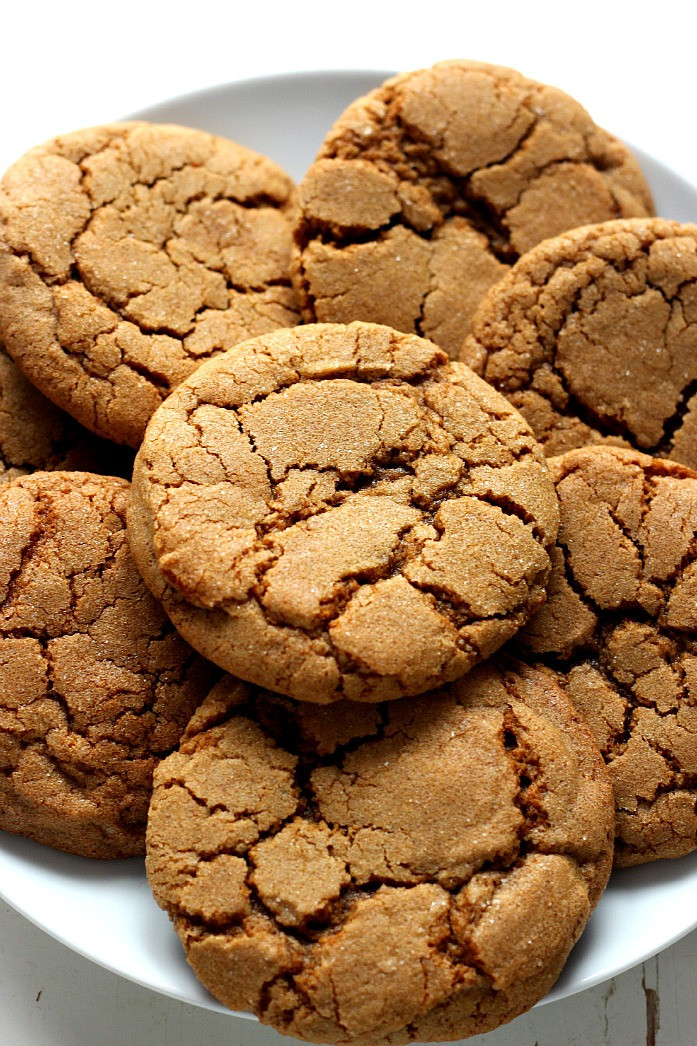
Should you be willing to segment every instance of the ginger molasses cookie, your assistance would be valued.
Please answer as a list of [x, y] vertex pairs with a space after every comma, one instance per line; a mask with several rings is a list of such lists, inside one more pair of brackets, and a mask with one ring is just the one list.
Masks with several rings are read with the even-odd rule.
[[38, 472], [0, 487], [0, 704], [0, 828], [72, 853], [103, 859], [142, 854], [153, 767], [176, 746], [186, 723], [215, 680], [214, 668], [197, 656], [178, 635], [143, 584], [127, 547], [125, 517], [128, 484], [124, 480], [73, 472]]
[[609, 222], [569, 232], [531, 249], [483, 300], [460, 357], [507, 397], [526, 417], [549, 456], [599, 441], [632, 446], [697, 468], [697, 226], [657, 218]]
[[184, 637], [205, 656], [244, 679], [303, 700], [328, 703], [339, 698], [374, 701], [422, 692], [465, 673], [519, 629], [542, 602], [558, 520], [556, 500], [544, 457], [521, 416], [487, 384], [428, 341], [371, 323], [306, 325], [252, 339], [200, 368], [165, 401], [152, 418], [135, 463], [128, 536], [141, 573]]
[[613, 814], [611, 785], [591, 734], [553, 681], [537, 671], [488, 663], [443, 691], [382, 705], [342, 703], [323, 708], [280, 698], [226, 676], [197, 711], [177, 751], [157, 767], [148, 825], [146, 869], [157, 902], [170, 913], [194, 971], [214, 995], [230, 1008], [251, 1010], [281, 1032], [319, 1043], [371, 1044], [458, 1039], [493, 1028], [531, 1007], [553, 984], [608, 879], [612, 858]]
[[293, 183], [273, 162], [234, 143], [194, 129], [130, 121], [60, 136], [26, 154], [7, 172], [0, 188], [0, 334], [18, 365], [43, 393], [96, 434], [138, 447], [148, 419], [164, 397], [204, 360], [255, 334], [298, 322], [288, 270], [291, 245], [290, 217]]
[[604, 754], [615, 789], [617, 820], [616, 864], [626, 866], [664, 857], [677, 857], [697, 847], [697, 474], [679, 464], [612, 447], [592, 447], [573, 451], [551, 461], [560, 502], [561, 523], [548, 601], [521, 636], [534, 656], [551, 666], [565, 691], [589, 723]]
[[456, 358], [481, 298], [519, 256], [542, 240], [574, 226], [653, 213], [652, 197], [636, 162], [624, 145], [597, 127], [577, 102], [557, 89], [531, 81], [510, 69], [465, 60], [442, 62], [429, 69], [398, 75], [351, 105], [337, 121], [301, 184], [293, 277], [305, 321], [374, 321], [429, 338]]
[[36, 390], [7, 355], [0, 342], [0, 483], [7, 482], [34, 471], [72, 470], [124, 475], [132, 467], [132, 453], [100, 439], [79, 425]]

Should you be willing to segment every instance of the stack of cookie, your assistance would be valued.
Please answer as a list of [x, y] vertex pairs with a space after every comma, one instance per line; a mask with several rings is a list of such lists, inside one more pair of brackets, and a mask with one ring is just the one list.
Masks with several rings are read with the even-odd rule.
[[154, 765], [177, 745], [184, 727], [220, 673], [181, 638], [138, 574], [125, 534], [129, 482], [133, 458], [151, 414], [173, 388], [207, 356], [249, 336], [298, 321], [289, 280], [291, 181], [277, 166], [244, 148], [198, 131], [127, 123], [66, 135], [30, 152], [6, 173], [0, 194], [0, 335], [13, 359], [0, 349], [0, 510], [6, 522], [0, 549], [0, 665], [3, 680], [0, 794], [0, 826], [78, 855], [111, 858], [143, 853]]
[[[373, 1044], [457, 1039], [493, 1028], [533, 1005], [553, 984], [608, 880], [612, 866], [682, 855], [697, 846], [697, 749], [693, 743], [697, 657], [697, 377], [697, 228], [653, 218], [650, 194], [634, 158], [567, 96], [509, 71], [462, 60], [394, 78], [350, 107], [334, 126], [298, 192], [274, 164], [231, 143], [186, 129], [124, 123], [62, 137], [28, 154], [6, 174], [0, 199], [0, 336], [21, 372], [2, 382], [3, 404], [34, 396], [25, 443], [11, 406], [12, 441], [0, 430], [7, 480], [0, 502], [10, 523], [0, 549], [3, 721], [0, 826], [69, 851], [103, 857], [143, 851], [148, 799], [147, 871], [157, 902], [169, 912], [197, 977], [227, 1006], [250, 1010], [284, 1033], [320, 1043]], [[125, 530], [126, 481], [73, 470], [72, 441], [90, 452], [93, 470], [112, 471], [104, 447], [76, 426], [136, 450]]]

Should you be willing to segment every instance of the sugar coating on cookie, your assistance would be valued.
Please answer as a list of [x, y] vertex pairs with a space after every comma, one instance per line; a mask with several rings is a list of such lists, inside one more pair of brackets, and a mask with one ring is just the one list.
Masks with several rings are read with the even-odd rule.
[[438, 693], [379, 705], [338, 704], [326, 707], [297, 703], [225, 677], [195, 715], [178, 750], [157, 768], [148, 825], [146, 869], [157, 902], [169, 912], [195, 973], [215, 996], [232, 1009], [251, 1010], [284, 1033], [315, 1042], [367, 1044], [457, 1039], [493, 1028], [533, 1005], [553, 983], [607, 881], [612, 859], [612, 792], [602, 760], [588, 730], [556, 685], [539, 672], [490, 662]]
[[466, 341], [460, 357], [498, 389], [524, 414], [550, 457], [591, 443], [623, 444], [697, 468], [697, 226], [658, 218], [609, 222], [570, 232], [543, 243], [526, 254], [488, 295], [478, 310], [470, 337]]
[[452, 61], [392, 78], [348, 107], [329, 133], [301, 185], [293, 275], [305, 321], [348, 322], [355, 319], [374, 321], [430, 338], [456, 358], [480, 300], [520, 255], [545, 238], [579, 225], [654, 213], [649, 190], [638, 166], [625, 146], [597, 127], [577, 102], [557, 89], [528, 80], [511, 69], [468, 61]]
[[132, 468], [132, 452], [101, 440], [79, 425], [47, 399], [31, 384], [7, 354], [0, 342], [0, 483], [8, 482], [35, 471], [49, 471], [60, 470], [96, 472], [106, 474], [123, 475]]
[[202, 361], [255, 334], [296, 323], [298, 318], [289, 275], [293, 182], [271, 161], [230, 141], [200, 131], [176, 126], [131, 122], [98, 127], [58, 137], [26, 154], [7, 172], [0, 187], [0, 334], [14, 359], [38, 388], [85, 426], [110, 439], [137, 447], [149, 418], [164, 397]]
[[591, 727], [605, 757], [614, 786], [617, 811], [616, 864], [622, 866], [686, 854], [697, 846], [697, 474], [678, 464], [615, 448], [595, 447], [570, 452], [551, 461], [562, 514], [547, 602], [520, 637], [533, 657], [547, 663]]
[[128, 484], [124, 480], [73, 472], [37, 472], [0, 488], [0, 512], [4, 523], [0, 535], [0, 828], [68, 852], [102, 859], [142, 854], [153, 767], [175, 747], [186, 724], [216, 678], [214, 669], [195, 654], [178, 635], [141, 580], [127, 547], [125, 517]]
[[303, 700], [325, 702], [343, 698], [372, 702], [422, 692], [464, 673], [509, 638], [542, 602], [559, 512], [545, 461], [524, 420], [507, 402], [463, 365], [451, 362], [433, 343], [374, 324], [308, 325], [251, 340], [200, 368], [156, 411], [136, 459], [129, 517], [130, 546], [146, 581], [191, 645], [239, 677]]

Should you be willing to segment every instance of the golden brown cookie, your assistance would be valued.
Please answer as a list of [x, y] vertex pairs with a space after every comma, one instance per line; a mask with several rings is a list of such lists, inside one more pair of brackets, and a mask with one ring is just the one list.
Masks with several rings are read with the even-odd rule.
[[141, 573], [184, 637], [205, 656], [244, 679], [303, 700], [325, 702], [343, 698], [372, 702], [422, 692], [463, 674], [512, 635], [542, 602], [559, 512], [545, 461], [521, 415], [462, 364], [452, 362], [432, 343], [376, 324], [308, 325], [252, 339], [200, 368], [154, 414], [135, 463], [128, 536]]
[[0, 828], [72, 853], [103, 859], [142, 854], [153, 767], [177, 745], [182, 729], [215, 680], [214, 669], [184, 644], [144, 585], [130, 555], [126, 539], [125, 514], [128, 485], [124, 480], [73, 472], [38, 472], [0, 487], [0, 711]]
[[99, 439], [76, 423], [37, 391], [7, 355], [0, 342], [0, 484], [37, 470], [78, 470], [121, 475], [132, 468], [132, 461], [127, 460], [130, 452]]
[[680, 465], [619, 448], [595, 447], [571, 451], [551, 462], [561, 508], [561, 523], [548, 601], [521, 636], [531, 654], [553, 668], [559, 681], [588, 722], [604, 754], [614, 786], [617, 811], [616, 864], [622, 866], [686, 854], [697, 846], [697, 474]]
[[290, 220], [293, 183], [272, 161], [224, 139], [182, 127], [133, 122], [94, 128], [58, 137], [24, 155], [6, 174], [0, 188], [0, 334], [18, 365], [41, 391], [88, 428], [114, 441], [138, 447], [149, 417], [168, 393], [203, 361], [247, 337], [298, 322], [288, 270], [291, 244]]
[[351, 105], [335, 123], [301, 185], [293, 276], [305, 321], [371, 320], [432, 339], [456, 359], [475, 310], [488, 288], [503, 276], [518, 256], [544, 239], [577, 225], [654, 213], [649, 190], [637, 164], [625, 146], [597, 127], [578, 103], [557, 89], [530, 81], [513, 70], [470, 61], [448, 61], [429, 69], [398, 75]]
[[528, 420], [549, 456], [599, 441], [629, 445], [697, 468], [697, 226], [655, 218], [611, 222], [572, 231], [539, 245], [524, 256], [482, 302], [460, 356], [513, 403]]
[[488, 663], [443, 691], [386, 705], [339, 704], [323, 708], [281, 698], [225, 677], [195, 715], [178, 750], [157, 768], [148, 826], [146, 868], [157, 902], [170, 913], [196, 975], [227, 1007], [252, 1010], [283, 1033], [320, 1043], [374, 1044], [457, 1039], [491, 1029], [532, 1006], [552, 986], [608, 879], [612, 857], [612, 792], [603, 763], [589, 732], [554, 682], [538, 672]]

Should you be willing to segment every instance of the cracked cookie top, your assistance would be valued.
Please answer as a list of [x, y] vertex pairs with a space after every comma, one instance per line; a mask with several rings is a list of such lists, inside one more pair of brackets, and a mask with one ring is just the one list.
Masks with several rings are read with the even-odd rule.
[[495, 659], [437, 693], [374, 706], [343, 702], [325, 708], [292, 701], [224, 677], [195, 715], [178, 749], [157, 768], [148, 825], [146, 869], [157, 902], [170, 913], [196, 975], [227, 1007], [252, 1010], [283, 1033], [317, 1042], [367, 1044], [456, 1039], [491, 1029], [533, 1005], [551, 986], [610, 876], [613, 828], [612, 792], [601, 757], [589, 732], [554, 682], [540, 673]]
[[179, 636], [143, 583], [127, 548], [125, 517], [128, 484], [123, 480], [73, 472], [37, 472], [0, 488], [0, 513], [4, 522], [0, 535], [0, 827], [71, 853], [100, 858], [123, 857], [142, 853], [153, 769], [158, 760], [175, 747], [187, 722], [215, 680], [215, 670], [195, 654]]
[[372, 702], [422, 692], [461, 675], [510, 637], [542, 602], [558, 520], [556, 500], [543, 455], [519, 413], [461, 363], [452, 363], [433, 343], [376, 324], [308, 325], [257, 338], [204, 365], [175, 391], [153, 416], [135, 463], [128, 533], [140, 571], [183, 635], [197, 650], [237, 676], [305, 701], [327, 702], [341, 698]]
[[332, 128], [300, 187], [300, 208], [296, 225], [293, 276], [305, 321], [347, 322], [356, 319], [374, 321], [429, 338], [456, 358], [481, 298], [519, 256], [544, 239], [581, 224], [654, 213], [651, 197], [639, 167], [625, 146], [595, 125], [579, 103], [555, 88], [532, 82], [512, 70], [476, 62], [452, 61], [392, 78], [350, 106]]
[[526, 254], [483, 301], [460, 357], [502, 393], [525, 415], [549, 457], [592, 443], [623, 444], [697, 468], [697, 226], [657, 218], [610, 222], [572, 231], [543, 243]]
[[568, 452], [550, 463], [560, 503], [561, 523], [547, 603], [519, 637], [536, 658], [547, 664], [588, 722], [604, 754], [615, 789], [617, 824], [616, 863], [621, 866], [685, 854], [697, 846], [697, 474], [681, 465], [617, 448], [595, 447]]
[[83, 429], [36, 390], [8, 356], [0, 342], [0, 484], [37, 470], [70, 470], [109, 471], [116, 463], [113, 459], [112, 448]]
[[293, 182], [271, 161], [223, 138], [181, 127], [130, 121], [60, 136], [26, 154], [5, 174], [0, 191], [0, 333], [15, 361], [41, 391], [93, 432], [137, 448], [150, 415], [171, 390], [206, 359], [255, 334], [296, 323], [298, 318], [289, 273]]

